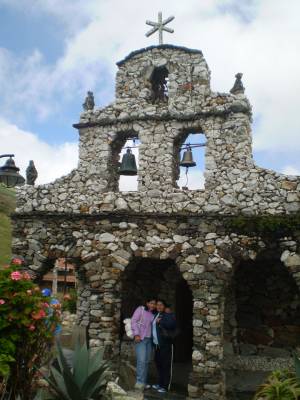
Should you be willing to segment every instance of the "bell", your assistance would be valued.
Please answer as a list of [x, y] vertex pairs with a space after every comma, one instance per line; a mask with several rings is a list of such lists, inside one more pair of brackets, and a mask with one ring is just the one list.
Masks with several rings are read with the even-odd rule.
[[137, 169], [135, 157], [132, 153], [130, 148], [129, 147], [124, 155], [123, 155], [121, 163], [119, 170], [119, 173], [120, 175], [131, 176], [137, 175]]
[[186, 150], [187, 151], [184, 151], [182, 159], [180, 163], [180, 166], [185, 167], [187, 168], [196, 166], [196, 163], [194, 162], [192, 153], [191, 148], [188, 147]]

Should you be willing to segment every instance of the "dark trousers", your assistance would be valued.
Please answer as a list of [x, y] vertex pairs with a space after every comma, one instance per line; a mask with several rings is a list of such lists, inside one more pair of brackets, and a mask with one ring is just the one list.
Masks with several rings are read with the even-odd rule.
[[157, 368], [159, 380], [158, 382], [159, 386], [169, 391], [169, 388], [171, 383], [172, 373], [173, 351], [173, 346], [170, 342], [161, 347], [155, 346], [155, 363]]

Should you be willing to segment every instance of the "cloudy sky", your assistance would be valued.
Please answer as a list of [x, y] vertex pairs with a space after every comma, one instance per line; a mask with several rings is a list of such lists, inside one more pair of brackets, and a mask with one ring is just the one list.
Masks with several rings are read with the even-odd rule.
[[300, 67], [300, 0], [290, 0], [126, 0], [0, 0], [0, 153], [13, 152], [23, 173], [30, 159], [34, 160], [39, 171], [39, 183], [45, 183], [68, 172], [77, 165], [78, 149], [78, 135], [72, 124], [78, 121], [86, 91], [93, 90], [97, 106], [104, 106], [113, 100], [114, 88], [115, 63], [133, 50], [157, 43], [157, 37], [146, 38], [145, 33], [149, 28], [143, 23], [147, 19], [155, 20], [160, 9], [164, 17], [175, 15], [175, 19], [171, 24], [175, 31], [173, 35], [166, 33], [165, 42], [202, 50], [212, 72], [212, 90], [226, 92], [233, 86], [235, 72], [244, 72], [243, 81], [254, 112], [253, 134], [254, 156], [258, 165], [289, 174], [300, 174]]

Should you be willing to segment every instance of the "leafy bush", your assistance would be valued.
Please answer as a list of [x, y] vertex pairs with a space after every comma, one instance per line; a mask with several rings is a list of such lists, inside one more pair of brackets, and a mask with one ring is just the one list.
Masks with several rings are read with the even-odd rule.
[[57, 367], [53, 366], [50, 369], [50, 377], [45, 377], [50, 386], [50, 390], [53, 395], [52, 400], [76, 400], [101, 399], [110, 376], [109, 369], [109, 365], [107, 361], [103, 360], [103, 354], [99, 351], [92, 354], [91, 349], [87, 348], [86, 342], [81, 346], [78, 340], [73, 356], [72, 367], [70, 368], [64, 355], [61, 346], [59, 342], [57, 342], [58, 353], [57, 358]]
[[19, 395], [24, 400], [28, 400], [32, 398], [32, 394], [34, 390], [34, 383], [37, 369], [42, 365], [45, 355], [49, 353], [49, 349], [53, 341], [53, 333], [59, 321], [58, 311], [49, 306], [50, 298], [42, 296], [40, 289], [32, 281], [28, 272], [22, 270], [22, 261], [19, 259], [14, 259], [10, 265], [0, 270], [0, 376], [7, 381], [6, 387], [6, 391], [11, 392], [11, 398], [14, 399]]

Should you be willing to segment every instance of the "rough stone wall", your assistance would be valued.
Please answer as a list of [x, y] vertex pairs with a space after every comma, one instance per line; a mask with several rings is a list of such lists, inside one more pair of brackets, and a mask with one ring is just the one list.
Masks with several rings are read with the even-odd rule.
[[[235, 260], [255, 258], [257, 253], [265, 250], [266, 245], [260, 238], [243, 236], [227, 232], [224, 228], [224, 221], [207, 219], [200, 217], [166, 217], [118, 216], [114, 214], [105, 216], [76, 217], [68, 218], [59, 215], [41, 216], [38, 221], [30, 216], [16, 216], [18, 223], [14, 225], [14, 251], [24, 257], [29, 265], [37, 274], [43, 272], [56, 257], [65, 256], [77, 264], [77, 271], [80, 283], [79, 291], [78, 318], [80, 324], [88, 327], [91, 346], [104, 347], [109, 355], [118, 350], [120, 335], [120, 312], [122, 300], [122, 275], [132, 260], [144, 258], [158, 260], [174, 260], [182, 276], [187, 282], [192, 291], [194, 300], [193, 319], [194, 333], [193, 368], [188, 389], [191, 397], [198, 398], [202, 396], [218, 399], [224, 396], [224, 375], [222, 371], [224, 306], [226, 289], [231, 282]], [[278, 241], [285, 264], [295, 280], [299, 280], [300, 271], [299, 238], [288, 237]], [[23, 232], [27, 232], [27, 240], [22, 240]], [[30, 265], [33, 258], [34, 264]]]
[[273, 253], [254, 261], [250, 260], [242, 263], [236, 268], [235, 277], [229, 291], [231, 295], [227, 294], [226, 299], [225, 325], [227, 328], [224, 337], [228, 342], [232, 343], [232, 349], [227, 348], [228, 354], [233, 353], [245, 355], [278, 356], [290, 357], [290, 351], [296, 347], [300, 346], [300, 293], [295, 281], [286, 268], [280, 261], [280, 256], [276, 255], [275, 248]]
[[[227, 323], [227, 311], [232, 317], [237, 309], [232, 296], [224, 317], [225, 298], [232, 282], [235, 266], [242, 259], [253, 259], [268, 246], [264, 237], [241, 235], [227, 228], [226, 220], [233, 215], [292, 214], [299, 210], [300, 178], [278, 174], [255, 166], [252, 158], [251, 135], [251, 108], [246, 96], [211, 92], [209, 82], [210, 73], [201, 52], [172, 46], [158, 46], [136, 52], [120, 62], [117, 77], [115, 102], [105, 108], [84, 112], [76, 126], [79, 130], [79, 165], [69, 175], [49, 184], [35, 187], [26, 185], [18, 190], [17, 207], [14, 217], [13, 252], [24, 257], [29, 268], [39, 275], [49, 270], [57, 257], [67, 257], [75, 264], [78, 278], [78, 323], [88, 328], [91, 347], [104, 347], [107, 355], [115, 354], [119, 347], [122, 294], [122, 277], [127, 268], [138, 259], [171, 260], [192, 291], [194, 301], [193, 312], [193, 370], [190, 377], [188, 389], [190, 397], [205, 399], [225, 399], [224, 357], [224, 333], [230, 335], [236, 327], [232, 318], [232, 325]], [[176, 154], [187, 133], [204, 133], [206, 137], [205, 172], [205, 189], [195, 191], [176, 189], [176, 177], [178, 173], [178, 158]], [[138, 187], [138, 192], [118, 192], [117, 160], [118, 154], [126, 139], [137, 135], [140, 141]], [[299, 237], [295, 231], [293, 236], [284, 235], [276, 244], [282, 262], [300, 288], [300, 260]], [[165, 65], [169, 72], [168, 102], [152, 104], [149, 78], [154, 68]]]
[[[52, 183], [36, 187], [26, 186], [19, 189], [17, 212], [40, 211], [86, 213], [98, 213], [103, 211], [124, 210], [136, 212], [180, 212], [199, 214], [210, 212], [217, 213], [243, 213], [248, 215], [263, 213], [291, 213], [299, 210], [300, 177], [287, 176], [256, 167], [252, 158], [251, 135], [251, 108], [247, 99], [243, 94], [234, 94], [215, 93], [210, 90], [209, 79], [210, 73], [201, 52], [166, 46], [159, 46], [133, 54], [120, 63], [116, 83], [116, 101], [108, 107], [84, 112], [77, 127], [80, 135], [78, 168], [65, 177], [59, 179]], [[205, 191], [183, 191], [175, 187], [178, 173], [177, 155], [178, 145], [187, 133], [202, 132], [206, 137], [205, 176]], [[118, 154], [127, 139], [136, 135], [141, 142], [139, 152], [138, 193], [118, 193], [118, 177], [117, 168]], [[169, 68], [169, 102], [153, 104], [149, 99], [149, 71], [155, 67], [165, 65]]]

